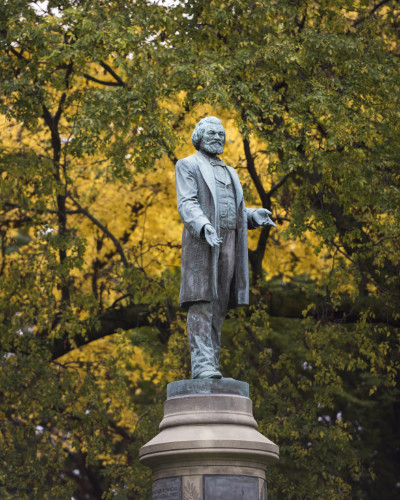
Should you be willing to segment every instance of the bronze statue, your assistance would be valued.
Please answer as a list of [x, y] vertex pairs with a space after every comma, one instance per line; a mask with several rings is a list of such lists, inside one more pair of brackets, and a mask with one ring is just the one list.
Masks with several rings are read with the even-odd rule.
[[222, 153], [226, 138], [226, 133], [219, 118], [208, 116], [199, 121], [192, 135], [192, 143], [198, 151], [194, 154], [177, 162], [175, 171], [176, 179], [178, 210], [184, 225], [182, 240], [180, 305], [188, 310], [187, 327], [191, 356], [192, 378], [221, 378], [219, 363], [221, 327], [228, 309], [249, 303], [247, 230], [256, 228], [263, 225], [275, 225], [270, 218], [271, 213], [266, 209], [249, 209], [245, 207], [242, 188], [236, 171], [224, 163], [217, 155]]

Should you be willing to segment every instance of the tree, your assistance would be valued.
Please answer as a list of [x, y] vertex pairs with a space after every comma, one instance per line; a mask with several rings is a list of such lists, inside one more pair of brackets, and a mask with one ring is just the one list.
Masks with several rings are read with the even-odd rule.
[[[254, 332], [248, 349], [264, 352], [257, 364], [249, 352], [251, 364], [255, 366], [254, 381], [266, 370], [259, 396], [269, 432], [282, 446], [281, 475], [275, 482], [281, 497], [335, 498], [339, 495], [363, 497], [383, 495], [389, 498], [397, 491], [392, 466], [389, 480], [382, 470], [398, 453], [398, 434], [387, 449], [384, 430], [375, 434], [377, 413], [370, 421], [371, 408], [384, 407], [377, 427], [394, 429], [398, 423], [398, 249], [399, 231], [397, 187], [399, 183], [397, 141], [399, 120], [396, 104], [399, 100], [397, 6], [391, 2], [317, 2], [230, 2], [219, 5], [213, 1], [187, 7], [193, 24], [192, 66], [202, 78], [192, 98], [229, 106], [237, 112], [248, 170], [263, 206], [281, 206], [283, 218], [291, 219], [285, 234], [296, 238], [310, 230], [317, 238], [316, 252], [325, 249], [325, 263], [332, 267], [321, 274], [317, 288], [320, 295], [314, 305], [310, 302], [306, 310], [314, 315], [317, 323], [303, 323], [300, 331], [265, 338], [268, 330], [262, 325], [263, 342], [256, 343], [255, 327], [247, 327], [246, 338]], [[258, 170], [257, 165], [248, 140], [250, 134], [257, 135], [270, 159], [266, 170]], [[259, 278], [268, 235], [265, 229], [250, 260], [254, 276]], [[306, 474], [308, 485], [296, 478], [296, 465], [288, 478], [288, 469], [306, 456], [314, 473]], [[325, 456], [319, 468], [311, 457], [315, 448], [318, 459]], [[267, 321], [254, 312], [258, 327]], [[245, 343], [242, 329], [235, 334]], [[265, 404], [271, 399], [275, 402], [270, 410]], [[283, 436], [287, 424], [287, 449]], [[298, 335], [306, 351], [295, 341]], [[371, 466], [373, 455], [381, 457]], [[271, 424], [280, 415], [280, 425]]]
[[156, 432], [166, 381], [190, 376], [182, 313], [177, 310], [180, 223], [174, 207], [173, 162], [190, 152], [189, 131], [204, 113], [221, 115], [230, 136], [224, 158], [239, 170], [248, 204], [273, 208], [281, 232], [263, 229], [253, 235], [249, 255], [253, 282], [251, 308], [235, 311], [224, 332], [223, 364], [227, 374], [250, 382], [260, 429], [281, 446], [281, 463], [270, 471], [270, 496], [287, 498], [392, 497], [396, 494], [396, 461], [398, 456], [399, 276], [398, 117], [398, 11], [396, 3], [344, 0], [337, 2], [228, 0], [178, 3], [168, 8], [159, 2], [62, 1], [44, 4], [15, 1], [0, 6], [1, 32], [2, 127], [0, 204], [1, 266], [1, 456], [0, 491], [4, 497], [34, 498], [148, 498], [151, 479], [137, 462], [137, 449]]
[[[81, 2], [51, 2], [44, 6], [15, 1], [1, 7], [2, 81], [2, 111], [11, 122], [2, 124], [5, 132], [1, 158], [2, 182], [2, 299], [2, 497], [65, 498], [74, 494], [79, 498], [99, 498], [119, 488], [121, 468], [133, 475], [138, 464], [132, 462], [139, 445], [133, 431], [141, 414], [141, 384], [152, 389], [143, 402], [152, 401], [158, 394], [152, 388], [153, 372], [143, 377], [134, 374], [144, 370], [140, 352], [126, 350], [123, 359], [115, 357], [126, 341], [110, 343], [99, 352], [91, 345], [92, 356], [59, 358], [77, 347], [118, 330], [163, 322], [157, 313], [159, 302], [165, 308], [163, 283], [147, 277], [148, 254], [154, 245], [170, 251], [176, 243], [149, 237], [138, 223], [157, 201], [161, 204], [169, 189], [157, 177], [139, 174], [172, 146], [171, 126], [168, 120], [174, 114], [159, 105], [164, 93], [155, 84], [165, 70], [152, 59], [156, 46], [146, 41], [156, 30], [157, 12], [165, 18], [165, 12], [140, 2], [128, 7], [112, 4]], [[163, 292], [142, 315], [140, 300], [146, 296], [148, 304], [161, 287]], [[123, 303], [131, 308], [124, 316], [115, 310]], [[120, 52], [120, 63], [108, 64], [115, 51]], [[139, 475], [129, 487], [131, 494], [139, 488]], [[125, 391], [125, 409], [122, 413], [120, 398]], [[134, 355], [131, 365], [124, 371], [130, 355]], [[122, 30], [126, 36], [114, 44]], [[152, 15], [155, 23], [147, 24]]]

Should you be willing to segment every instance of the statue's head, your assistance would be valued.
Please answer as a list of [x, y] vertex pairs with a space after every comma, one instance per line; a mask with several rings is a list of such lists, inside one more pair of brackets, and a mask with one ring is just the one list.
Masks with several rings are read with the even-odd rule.
[[209, 154], [222, 154], [226, 138], [226, 134], [222, 122], [218, 118], [211, 116], [207, 116], [198, 122], [193, 132], [191, 139], [193, 144], [196, 149]]

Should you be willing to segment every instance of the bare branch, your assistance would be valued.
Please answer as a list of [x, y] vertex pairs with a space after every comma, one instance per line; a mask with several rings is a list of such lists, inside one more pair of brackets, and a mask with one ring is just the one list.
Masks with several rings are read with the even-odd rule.
[[150, 306], [145, 304], [130, 304], [127, 306], [114, 309], [109, 309], [98, 317], [98, 325], [83, 323], [82, 325], [84, 333], [78, 333], [71, 339], [65, 337], [53, 339], [50, 348], [52, 355], [52, 359], [54, 360], [77, 348], [86, 345], [95, 340], [106, 337], [115, 333], [120, 329], [125, 330], [147, 326], [154, 326], [160, 329], [169, 330], [169, 325], [164, 324], [154, 325], [154, 321], [150, 321], [152, 310]]
[[270, 197], [294, 174], [294, 172], [290, 172], [284, 176], [278, 183], [271, 187], [271, 188], [268, 193], [269, 198]]
[[248, 139], [244, 137], [243, 141], [244, 149], [247, 165], [247, 169], [256, 188], [258, 194], [261, 200], [262, 206], [265, 208], [270, 209], [271, 203], [269, 196], [265, 190], [263, 186], [260, 178], [257, 172], [255, 167], [254, 158], [251, 153], [250, 146]]
[[43, 114], [43, 118], [46, 124], [52, 133], [53, 133], [54, 127], [53, 118], [50, 112], [44, 103], [42, 106]]
[[100, 65], [110, 74], [112, 75], [119, 84], [121, 86], [125, 86], [126, 84], [116, 72], [107, 64], [103, 61], [100, 61]]
[[66, 93], [64, 92], [61, 96], [59, 103], [59, 105], [56, 113], [54, 117], [54, 120], [56, 127], [58, 123], [62, 113], [64, 102], [65, 104], [66, 97]]
[[107, 86], [120, 86], [122, 85], [116, 82], [100, 80], [85, 73], [83, 75], [86, 79], [102, 85]]
[[90, 220], [109, 237], [114, 244], [123, 264], [125, 268], [129, 268], [129, 264], [126, 258], [125, 254], [121, 245], [117, 238], [110, 232], [106, 226], [105, 226], [97, 219], [86, 209], [81, 206], [69, 193], [68, 195], [71, 200], [78, 208], [79, 212], [85, 215]]
[[[57, 127], [59, 120], [61, 116], [66, 99], [66, 94], [64, 91], [60, 99], [58, 108], [56, 113], [54, 117], [54, 123], [56, 127]], [[73, 64], [71, 63], [67, 66], [66, 70], [65, 79], [66, 88], [68, 89], [69, 87], [69, 80], [72, 73], [73, 68]]]

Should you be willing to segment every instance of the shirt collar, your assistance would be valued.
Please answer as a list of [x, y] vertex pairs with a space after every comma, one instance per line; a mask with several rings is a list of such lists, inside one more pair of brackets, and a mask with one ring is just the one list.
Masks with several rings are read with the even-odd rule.
[[206, 157], [213, 167], [226, 167], [226, 165], [217, 155], [215, 158], [211, 158], [200, 151], [202, 154], [202, 155]]
[[210, 161], [212, 165], [219, 166], [226, 166], [226, 164], [218, 157], [215, 158]]

